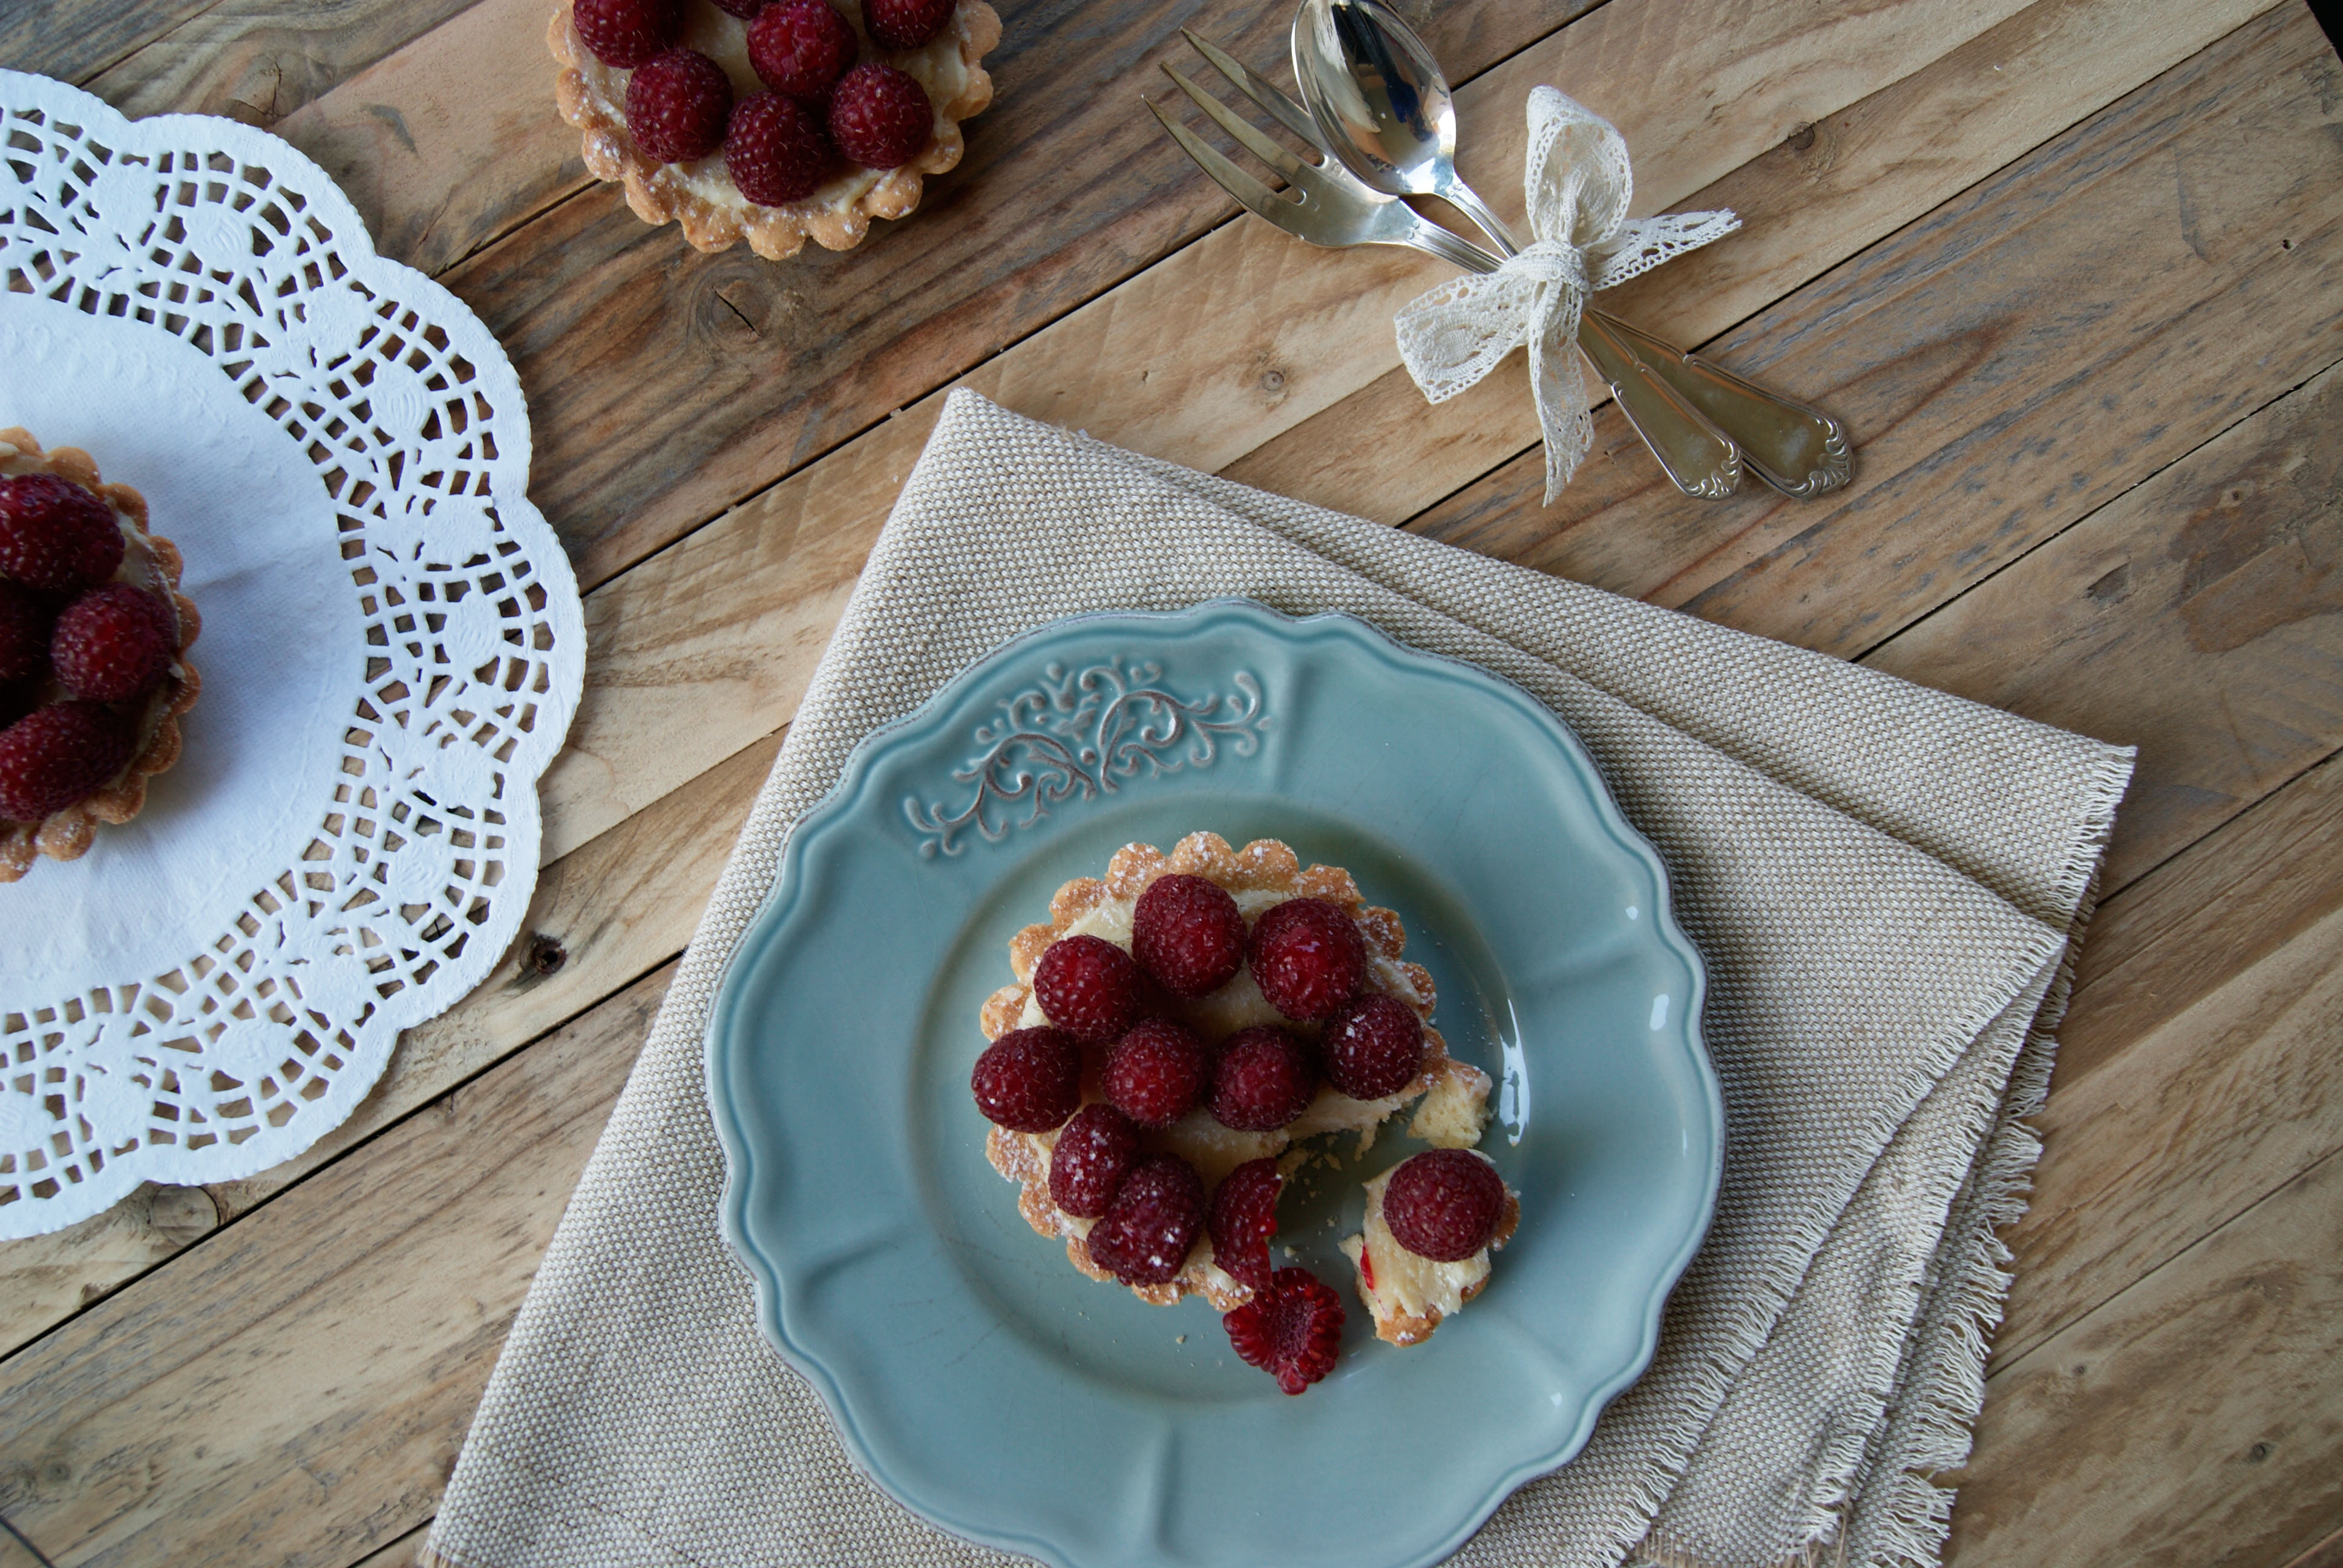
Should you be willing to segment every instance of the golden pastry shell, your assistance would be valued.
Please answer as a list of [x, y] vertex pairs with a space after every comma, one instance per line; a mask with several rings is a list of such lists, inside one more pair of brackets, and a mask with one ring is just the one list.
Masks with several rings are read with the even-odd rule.
[[[866, 236], [871, 218], [901, 218], [918, 207], [925, 176], [956, 167], [965, 149], [959, 122], [987, 108], [993, 97], [990, 78], [978, 63], [1001, 39], [999, 15], [983, 0], [960, 0], [946, 28], [957, 31], [966, 80], [960, 94], [936, 107], [935, 129], [929, 145], [907, 165], [879, 174], [874, 183], [843, 206], [823, 198], [823, 187], [803, 201], [770, 207], [750, 203], [723, 178], [737, 206], [712, 201], [691, 188], [679, 167], [651, 161], [637, 148], [621, 113], [591, 88], [584, 69], [593, 59], [574, 25], [571, 5], [565, 0], [551, 19], [548, 45], [562, 69], [556, 84], [557, 105], [565, 120], [583, 132], [583, 159], [598, 180], [623, 182], [628, 206], [644, 221], [654, 226], [677, 221], [688, 243], [701, 251], [722, 251], [745, 238], [757, 256], [781, 260], [796, 255], [809, 236], [829, 250], [852, 249]], [[721, 147], [702, 164], [721, 165]]]
[[93, 457], [77, 447], [63, 447], [45, 452], [27, 430], [0, 428], [0, 472], [12, 477], [36, 472], [51, 473], [90, 489], [110, 507], [126, 538], [126, 568], [143, 557], [149, 587], [165, 591], [174, 608], [179, 632], [176, 654], [162, 688], [149, 699], [140, 724], [144, 734], [138, 751], [123, 771], [96, 793], [35, 823], [0, 820], [0, 884], [21, 879], [41, 855], [61, 861], [76, 859], [90, 849], [96, 823], [121, 824], [135, 818], [145, 803], [149, 779], [176, 764], [181, 749], [180, 718], [196, 703], [201, 678], [186, 654], [200, 631], [200, 618], [193, 603], [176, 589], [184, 569], [180, 553], [169, 538], [149, 532], [147, 505], [136, 488], [103, 481]]

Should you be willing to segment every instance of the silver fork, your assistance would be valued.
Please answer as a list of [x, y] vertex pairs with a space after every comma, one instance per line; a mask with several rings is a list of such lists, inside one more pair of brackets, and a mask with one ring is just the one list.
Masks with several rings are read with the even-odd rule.
[[[1150, 102], [1148, 106], [1175, 141], [1220, 185], [1252, 211], [1310, 243], [1331, 246], [1386, 243], [1411, 246], [1476, 273], [1496, 270], [1498, 257], [1419, 216], [1394, 197], [1373, 190], [1327, 155], [1322, 135], [1305, 108], [1192, 30], [1182, 34], [1216, 70], [1289, 131], [1320, 151], [1324, 160], [1315, 166], [1296, 157], [1167, 64], [1164, 70], [1194, 104], [1234, 139], [1286, 179], [1290, 194], [1274, 194]], [[1731, 493], [1741, 475], [1744, 452], [1718, 426], [1791, 411], [1788, 401], [1679, 351], [1597, 310], [1582, 317], [1579, 341], [1624, 414], [1677, 487], [1687, 495], [1713, 498]], [[1767, 481], [1794, 495], [1813, 495], [1845, 482], [1844, 460], [1834, 474], [1775, 475], [1766, 464], [1752, 464]], [[1795, 413], [1823, 419], [1799, 405]]]

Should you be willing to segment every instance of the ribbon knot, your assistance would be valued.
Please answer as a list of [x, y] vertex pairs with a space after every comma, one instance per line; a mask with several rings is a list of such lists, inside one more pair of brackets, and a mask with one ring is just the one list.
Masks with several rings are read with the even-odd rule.
[[1459, 276], [1411, 302], [1394, 321], [1403, 360], [1429, 401], [1440, 403], [1476, 384], [1516, 347], [1528, 346], [1531, 379], [1545, 447], [1546, 504], [1552, 504], [1593, 446], [1592, 415], [1574, 345], [1586, 297], [1735, 230], [1740, 221], [1730, 210], [1628, 219], [1633, 175], [1624, 141], [1614, 126], [1550, 86], [1534, 88], [1528, 102], [1529, 143], [1523, 177], [1527, 210], [1535, 242], [1491, 273]]

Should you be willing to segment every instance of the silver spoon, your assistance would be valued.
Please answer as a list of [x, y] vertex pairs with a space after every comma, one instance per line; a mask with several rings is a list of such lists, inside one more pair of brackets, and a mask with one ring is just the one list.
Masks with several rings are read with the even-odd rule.
[[[1301, 0], [1292, 29], [1292, 65], [1305, 102], [1332, 155], [1367, 186], [1390, 196], [1436, 196], [1465, 214], [1508, 256], [1521, 249], [1503, 224], [1456, 172], [1453, 97], [1435, 56], [1403, 17], [1377, 0]], [[1851, 447], [1843, 425], [1819, 410], [1781, 397], [1590, 307], [1581, 342], [1604, 379], [1616, 386], [1638, 370], [1660, 378], [1685, 416], [1731, 442], [1764, 481], [1791, 496], [1808, 498], [1845, 486], [1851, 474]]]
[[1453, 94], [1432, 51], [1403, 19], [1373, 0], [1303, 0], [1292, 30], [1292, 65], [1305, 104], [1341, 162], [1372, 186], [1387, 194], [1437, 196], [1460, 209], [1509, 256], [1522, 249], [1502, 222], [1455, 170], [1456, 132]]

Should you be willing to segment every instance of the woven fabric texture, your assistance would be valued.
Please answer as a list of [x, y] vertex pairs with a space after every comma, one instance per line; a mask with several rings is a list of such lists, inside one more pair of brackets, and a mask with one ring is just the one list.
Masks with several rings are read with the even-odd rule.
[[1678, 917], [1711, 970], [1704, 1030], [1725, 1090], [1728, 1159], [1715, 1225], [1666, 1309], [1658, 1356], [1570, 1464], [1517, 1492], [1458, 1556], [1464, 1563], [1596, 1568], [1634, 1562], [1770, 1568], [1821, 1544], [1850, 1564], [1936, 1560], [1950, 1498], [1925, 1475], [1958, 1462], [1983, 1393], [1982, 1349], [2007, 1281], [1993, 1227], [2010, 1219], [2037, 1149], [2021, 1120], [2046, 1091], [2057, 1009], [2131, 753], [1848, 665], [1115, 450], [955, 393], [876, 547], [508, 1338], [425, 1551], [425, 1562], [479, 1568], [549, 1564], [980, 1563], [1006, 1560], [935, 1531], [881, 1494], [847, 1459], [817, 1399], [758, 1335], [750, 1289], [717, 1231], [723, 1165], [704, 1099], [700, 1041], [717, 977], [769, 888], [790, 826], [833, 785], [851, 749], [998, 645], [1058, 617], [1108, 608], [1167, 609], [1238, 593], [1292, 614], [1344, 610], [1422, 649], [1473, 661], [1521, 685], [1570, 722], [1670, 869]]

